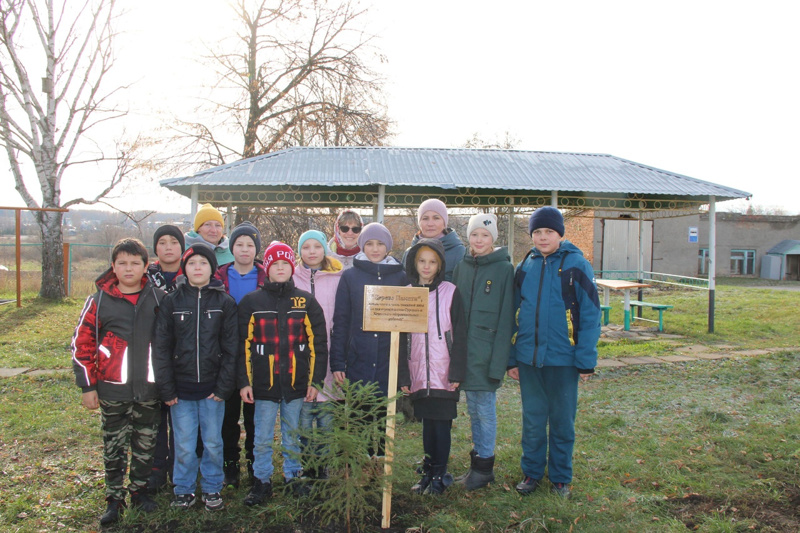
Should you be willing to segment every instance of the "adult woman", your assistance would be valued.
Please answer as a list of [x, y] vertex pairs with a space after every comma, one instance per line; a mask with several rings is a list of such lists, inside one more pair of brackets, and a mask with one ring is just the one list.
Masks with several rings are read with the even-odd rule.
[[198, 211], [194, 220], [194, 230], [186, 233], [185, 238], [187, 248], [194, 244], [203, 243], [213, 248], [218, 265], [222, 266], [234, 261], [234, 257], [229, 248], [229, 240], [224, 235], [224, 221], [220, 212], [210, 204], [203, 204]]
[[344, 270], [351, 268], [353, 265], [353, 257], [361, 251], [361, 249], [358, 244], [359, 235], [363, 226], [363, 222], [361, 216], [356, 212], [350, 209], [345, 209], [338, 216], [334, 225], [334, 235], [327, 244], [330, 251], [330, 255], [341, 262]]
[[[423, 201], [417, 212], [418, 224], [420, 230], [413, 238], [410, 249], [422, 238], [437, 238], [441, 240], [445, 253], [445, 264], [446, 268], [444, 277], [445, 281], [451, 281], [454, 268], [464, 257], [466, 249], [455, 231], [451, 228], [447, 227], [448, 221], [447, 207], [443, 202], [434, 198]], [[404, 254], [402, 264], [406, 264], [407, 249]]]

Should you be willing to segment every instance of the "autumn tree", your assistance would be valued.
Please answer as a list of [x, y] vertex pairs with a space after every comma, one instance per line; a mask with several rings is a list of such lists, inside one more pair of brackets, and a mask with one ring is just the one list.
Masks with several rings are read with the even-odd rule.
[[[369, 65], [369, 59], [380, 60], [372, 46], [372, 37], [360, 27], [367, 12], [352, 1], [298, 0], [238, 0], [235, 5], [237, 19], [241, 29], [233, 46], [224, 41], [210, 58], [217, 71], [219, 80], [211, 97], [212, 103], [199, 108], [197, 115], [213, 117], [204, 121], [183, 121], [179, 127], [179, 135], [187, 144], [182, 153], [193, 154], [195, 163], [213, 166], [294, 146], [383, 145], [389, 134], [390, 125], [382, 98], [382, 82]], [[219, 101], [229, 95], [234, 95], [230, 101]]]
[[[117, 15], [116, 0], [0, 0], [0, 143], [6, 152], [17, 191], [29, 208], [66, 208], [77, 203], [90, 204], [99, 202], [134, 168], [132, 153], [136, 150], [138, 142], [107, 144], [108, 130], [102, 129], [107, 122], [124, 116], [125, 112], [115, 107], [111, 100], [120, 87], [105, 91], [103, 83], [114, 62], [112, 44], [115, 34], [112, 25]], [[42, 280], [40, 297], [56, 299], [64, 296], [62, 237], [62, 212], [35, 211], [42, 239]], [[62, 197], [62, 184], [66, 177], [87, 181], [85, 172], [76, 171], [90, 168], [104, 177], [91, 196], [74, 198], [65, 201]]]

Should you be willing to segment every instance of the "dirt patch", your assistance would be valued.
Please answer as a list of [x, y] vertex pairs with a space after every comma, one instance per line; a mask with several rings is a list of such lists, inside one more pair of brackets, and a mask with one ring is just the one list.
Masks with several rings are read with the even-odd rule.
[[777, 501], [766, 500], [721, 500], [697, 494], [690, 494], [680, 498], [665, 499], [664, 504], [675, 517], [682, 521], [689, 530], [699, 529], [703, 524], [705, 517], [714, 514], [741, 520], [753, 520], [758, 524], [753, 531], [768, 531], [794, 533], [800, 530], [800, 488], [793, 486], [787, 486], [785, 497]]

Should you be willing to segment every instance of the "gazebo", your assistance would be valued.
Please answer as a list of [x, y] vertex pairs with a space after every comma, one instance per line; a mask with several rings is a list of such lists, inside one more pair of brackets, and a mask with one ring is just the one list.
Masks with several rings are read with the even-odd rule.
[[386, 208], [415, 208], [426, 198], [437, 197], [453, 208], [473, 209], [491, 207], [500, 215], [508, 215], [509, 235], [513, 235], [513, 215], [523, 214], [541, 206], [550, 205], [567, 210], [620, 212], [642, 221], [694, 213], [708, 205], [710, 222], [709, 330], [713, 331], [715, 240], [715, 205], [717, 201], [750, 197], [750, 193], [648, 166], [611, 155], [513, 150], [406, 148], [388, 147], [295, 147], [203, 170], [189, 176], [161, 180], [160, 185], [192, 199], [192, 219], [199, 203], [210, 203], [228, 210], [228, 221], [236, 207], [272, 206], [372, 208], [375, 220], [382, 220]]

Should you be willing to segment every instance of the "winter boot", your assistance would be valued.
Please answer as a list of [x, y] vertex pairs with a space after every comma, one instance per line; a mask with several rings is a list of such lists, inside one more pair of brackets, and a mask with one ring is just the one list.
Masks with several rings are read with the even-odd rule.
[[469, 476], [466, 480], [464, 484], [465, 489], [469, 491], [484, 487], [495, 480], [494, 473], [494, 468], [495, 457], [494, 455], [488, 458], [482, 458], [476, 455], [474, 463]]
[[223, 467], [224, 474], [223, 487], [228, 486], [232, 486], [238, 489], [239, 486], [240, 470], [238, 461], [225, 461]]
[[431, 467], [431, 473], [430, 482], [424, 494], [437, 495], [441, 495], [445, 492], [446, 488], [454, 482], [451, 474], [447, 473], [447, 465], [435, 465]]
[[117, 500], [109, 497], [107, 500], [107, 507], [105, 511], [101, 516], [100, 521], [100, 526], [107, 526], [116, 522], [119, 521], [126, 507], [125, 500]]
[[470, 451], [470, 467], [466, 473], [459, 476], [454, 479], [455, 483], [461, 485], [465, 484], [466, 480], [469, 476], [474, 466], [475, 458], [477, 457], [477, 453], [474, 449]]
[[431, 465], [429, 460], [426, 456], [422, 465], [417, 469], [417, 473], [422, 475], [421, 479], [411, 487], [411, 492], [417, 494], [423, 494], [431, 483]]

